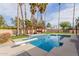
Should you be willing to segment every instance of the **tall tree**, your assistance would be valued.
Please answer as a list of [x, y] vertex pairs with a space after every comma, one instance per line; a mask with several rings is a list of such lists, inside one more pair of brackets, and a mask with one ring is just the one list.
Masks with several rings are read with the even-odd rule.
[[27, 17], [26, 8], [26, 4], [24, 4], [24, 8], [25, 20]]
[[20, 25], [19, 14], [19, 4], [17, 4], [17, 19], [16, 17], [17, 25], [16, 23], [17, 30], [16, 31], [17, 35], [20, 35]]
[[23, 3], [19, 3], [20, 10], [21, 14], [21, 29], [20, 27], [21, 31], [22, 36], [24, 33], [24, 23], [23, 12], [23, 8], [22, 10]]
[[75, 3], [73, 3], [73, 35], [74, 33], [74, 26], [75, 14]]
[[76, 27], [75, 25], [76, 31], [76, 36], [78, 34], [79, 22], [79, 16], [76, 20]]
[[12, 24], [14, 24], [15, 27], [17, 27], [17, 22], [18, 24], [17, 19], [18, 21], [17, 17], [13, 18], [15, 19], [11, 18]]
[[51, 26], [50, 22], [49, 24], [48, 22], [47, 27], [50, 28]]
[[60, 22], [60, 11], [61, 5], [62, 4], [58, 3], [58, 31], [59, 33], [60, 24], [59, 26]]
[[3, 16], [0, 15], [0, 27], [3, 27], [5, 25], [5, 21]]
[[32, 24], [32, 29], [36, 29], [36, 26], [37, 22], [35, 18], [36, 8], [36, 3], [30, 3], [30, 7], [31, 15], [31, 19], [33, 26]]
[[30, 30], [32, 26], [32, 22], [30, 20], [26, 20], [25, 22], [27, 29], [26, 27], [27, 31], [29, 28]]
[[60, 25], [63, 30], [63, 32], [66, 32], [64, 31], [68, 29], [71, 28], [71, 24], [68, 22], [61, 22]]
[[32, 30], [32, 25], [33, 25], [31, 20], [25, 20], [26, 29], [27, 31], [26, 31], [28, 35], [28, 31], [30, 30]]
[[45, 27], [45, 22], [43, 20], [39, 20], [39, 22], [37, 24], [37, 28], [39, 28], [44, 29]]
[[21, 3], [18, 3], [17, 10], [17, 20], [18, 18], [17, 23], [17, 35], [23, 35], [24, 33], [24, 26], [25, 24], [23, 12], [23, 5], [25, 4]]
[[42, 24], [44, 29], [45, 29], [45, 23], [43, 19], [43, 13], [45, 12], [46, 8], [46, 7], [48, 3], [37, 3], [37, 8], [38, 6], [39, 11], [41, 14], [41, 20], [40, 20]]
[[26, 8], [26, 4], [24, 4], [24, 16], [23, 27], [24, 36], [26, 33], [25, 34], [26, 29], [25, 31], [26, 25], [25, 24], [25, 20], [27, 20]]
[[41, 14], [41, 20], [43, 20], [43, 13], [45, 12], [46, 8], [46, 7], [48, 3], [38, 3], [37, 6], [39, 10], [39, 11]]

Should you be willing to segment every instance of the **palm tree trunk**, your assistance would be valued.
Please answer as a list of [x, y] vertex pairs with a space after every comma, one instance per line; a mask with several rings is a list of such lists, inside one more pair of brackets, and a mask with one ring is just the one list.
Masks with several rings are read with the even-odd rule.
[[73, 5], [73, 32], [72, 32], [74, 35], [74, 25], [75, 13], [75, 2]]
[[[45, 20], [45, 15], [44, 13], [43, 19]], [[44, 24], [44, 31], [42, 32], [45, 32], [45, 28], [46, 28]]]
[[[61, 4], [59, 2], [58, 6], [59, 4], [58, 12], [59, 10], [58, 17], [58, 34], [60, 31], [60, 6]], [[58, 36], [58, 42], [60, 42], [60, 38]]]
[[[76, 26], [76, 36], [77, 34], [77, 25]], [[77, 24], [77, 22], [75, 23]]]
[[27, 18], [26, 9], [26, 4], [24, 4], [25, 14], [25, 20]]
[[[41, 22], [43, 19], [43, 14], [41, 12]], [[43, 28], [42, 28], [41, 29], [43, 33]], [[43, 24], [42, 26], [43, 27]]]
[[32, 14], [31, 13], [31, 18], [32, 24], [31, 31], [33, 35], [33, 19], [34, 15]]
[[21, 31], [21, 35], [25, 34], [24, 33], [23, 28], [24, 30], [24, 21], [23, 16], [22, 5], [20, 5], [21, 16], [22, 18], [21, 27], [22, 25]]
[[60, 21], [60, 3], [57, 5], [59, 5], [58, 12], [59, 10], [58, 17], [58, 33], [59, 33]]
[[20, 35], [20, 26], [19, 15], [19, 5], [18, 3], [17, 10], [17, 28], [16, 33], [17, 31], [16, 35]]
[[41, 14], [41, 20], [43, 20], [42, 13]]
[[[38, 18], [39, 14], [38, 16], [38, 10], [37, 13], [37, 26], [38, 26]], [[37, 31], [38, 27], [37, 27], [36, 28], [36, 33], [39, 33]]]
[[25, 33], [25, 27], [27, 26], [25, 26], [26, 14], [26, 4], [24, 4], [24, 11], [25, 15], [24, 24], [23, 28], [24, 26], [23, 32], [24, 30], [24, 35]]
[[[45, 14], [46, 16], [46, 12], [44, 11], [43, 19], [45, 20], [46, 19]], [[44, 33], [46, 28], [44, 24]], [[47, 9], [45, 7], [42, 8]]]
[[79, 20], [78, 22], [79, 18], [75, 20], [77, 21], [75, 21], [76, 23], [76, 27], [75, 25], [76, 31], [76, 35], [78, 35], [77, 31], [78, 33], [78, 26], [79, 22], [78, 24]]

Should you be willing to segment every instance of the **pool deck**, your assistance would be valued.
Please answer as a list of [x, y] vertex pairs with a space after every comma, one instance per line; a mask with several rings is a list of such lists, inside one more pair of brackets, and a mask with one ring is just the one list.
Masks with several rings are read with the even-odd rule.
[[63, 38], [62, 42], [64, 43], [63, 46], [59, 47], [57, 47], [51, 50], [48, 54], [48, 56], [54, 56], [52, 55], [57, 56], [78, 56], [77, 50], [74, 42], [71, 42], [71, 38]]
[[25, 56], [23, 55], [25, 51], [26, 52], [26, 56], [42, 56], [43, 54], [43, 56], [47, 54], [47, 52], [39, 48], [32, 45], [32, 44], [26, 43], [28, 44], [23, 44], [19, 46], [13, 47], [9, 46], [1, 47], [0, 50], [0, 56], [15, 56], [17, 55], [20, 56], [18, 55]]
[[58, 47], [57, 47], [51, 50], [49, 53], [33, 45], [29, 43], [20, 45], [21, 46], [11, 47], [13, 44], [13, 43], [7, 46], [1, 47], [0, 48], [0, 56], [78, 56], [78, 54], [75, 43], [73, 42], [71, 42], [71, 38], [68, 38], [66, 37], [61, 40], [64, 44], [62, 45], [64, 46]]

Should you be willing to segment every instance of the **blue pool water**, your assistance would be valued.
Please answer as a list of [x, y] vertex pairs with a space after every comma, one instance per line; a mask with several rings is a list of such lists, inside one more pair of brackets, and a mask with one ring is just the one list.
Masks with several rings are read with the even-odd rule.
[[53, 35], [36, 35], [38, 36], [33, 36], [30, 38], [37, 38], [39, 39], [29, 42], [32, 44], [48, 52], [55, 47], [59, 47], [59, 41], [61, 37], [62, 36], [59, 36], [55, 35], [57, 36]]

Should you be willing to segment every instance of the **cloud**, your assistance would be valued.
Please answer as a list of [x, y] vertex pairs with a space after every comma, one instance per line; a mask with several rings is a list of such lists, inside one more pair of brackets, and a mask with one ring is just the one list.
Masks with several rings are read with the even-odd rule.
[[[63, 10], [61, 10], [60, 15], [60, 22], [65, 21], [69, 21], [71, 24], [72, 26], [73, 24], [72, 25], [73, 21], [73, 5], [72, 4], [68, 5], [70, 4], [65, 4], [69, 7]], [[58, 25], [58, 12], [54, 12], [56, 13], [51, 13], [48, 18], [49, 19], [51, 19], [47, 22], [49, 22], [53, 25], [59, 26]], [[74, 24], [75, 22], [77, 17], [78, 19], [79, 15], [79, 4], [76, 4], [75, 13], [75, 17]], [[70, 6], [71, 6], [71, 7], [70, 8]]]
[[[4, 16], [5, 19], [8, 25], [12, 25], [12, 23], [10, 19], [12, 17], [13, 18], [17, 16], [17, 3], [0, 3], [0, 15]], [[31, 13], [30, 12], [30, 8], [29, 4], [26, 4], [26, 10], [28, 15], [27, 16], [28, 19], [30, 19]]]
[[[17, 16], [17, 4], [15, 3], [0, 3], [0, 14], [4, 16], [8, 16], [12, 17]], [[30, 16], [30, 8], [29, 4], [26, 4], [27, 15], [28, 13], [27, 17]]]
[[15, 10], [17, 10], [17, 6], [16, 5], [18, 4], [12, 3], [14, 4], [8, 3], [1, 3], [0, 6], [0, 14], [4, 16], [11, 16], [12, 17], [17, 15], [17, 11]]
[[[14, 17], [17, 16], [17, 4], [16, 3], [0, 3], [0, 15], [3, 15], [8, 23], [8, 25], [9, 23], [11, 24], [10, 22], [7, 21], [7, 20], [9, 20], [11, 17]], [[61, 6], [62, 8], [61, 8], [60, 18], [61, 20], [60, 20], [61, 23], [62, 21], [69, 21], [72, 24], [73, 21], [72, 21], [72, 16], [73, 16], [73, 4], [71, 4], [70, 3], [68, 4], [66, 3], [66, 4], [62, 4], [62, 6]], [[57, 6], [59, 6], [57, 4], [54, 4], [54, 5], [53, 4], [49, 4], [48, 8], [49, 8], [47, 12], [46, 18], [45, 20], [47, 24], [49, 22], [52, 24], [52, 26], [57, 26], [58, 25], [58, 11], [57, 10], [54, 12], [53, 10], [54, 10], [54, 7], [56, 7], [55, 9], [57, 9]], [[31, 13], [30, 13], [30, 5], [29, 4], [26, 4], [26, 12], [27, 12], [27, 18], [30, 19], [31, 16]], [[78, 17], [79, 17], [79, 4], [76, 4], [76, 10], [75, 10], [76, 12], [75, 12], [75, 19]], [[52, 7], [52, 5], [54, 6]], [[51, 9], [51, 8], [53, 8]], [[36, 17], [38, 17], [36, 16]], [[56, 6], [55, 5], [56, 5]], [[37, 15], [37, 14], [36, 14]], [[75, 21], [74, 22], [75, 22]]]

